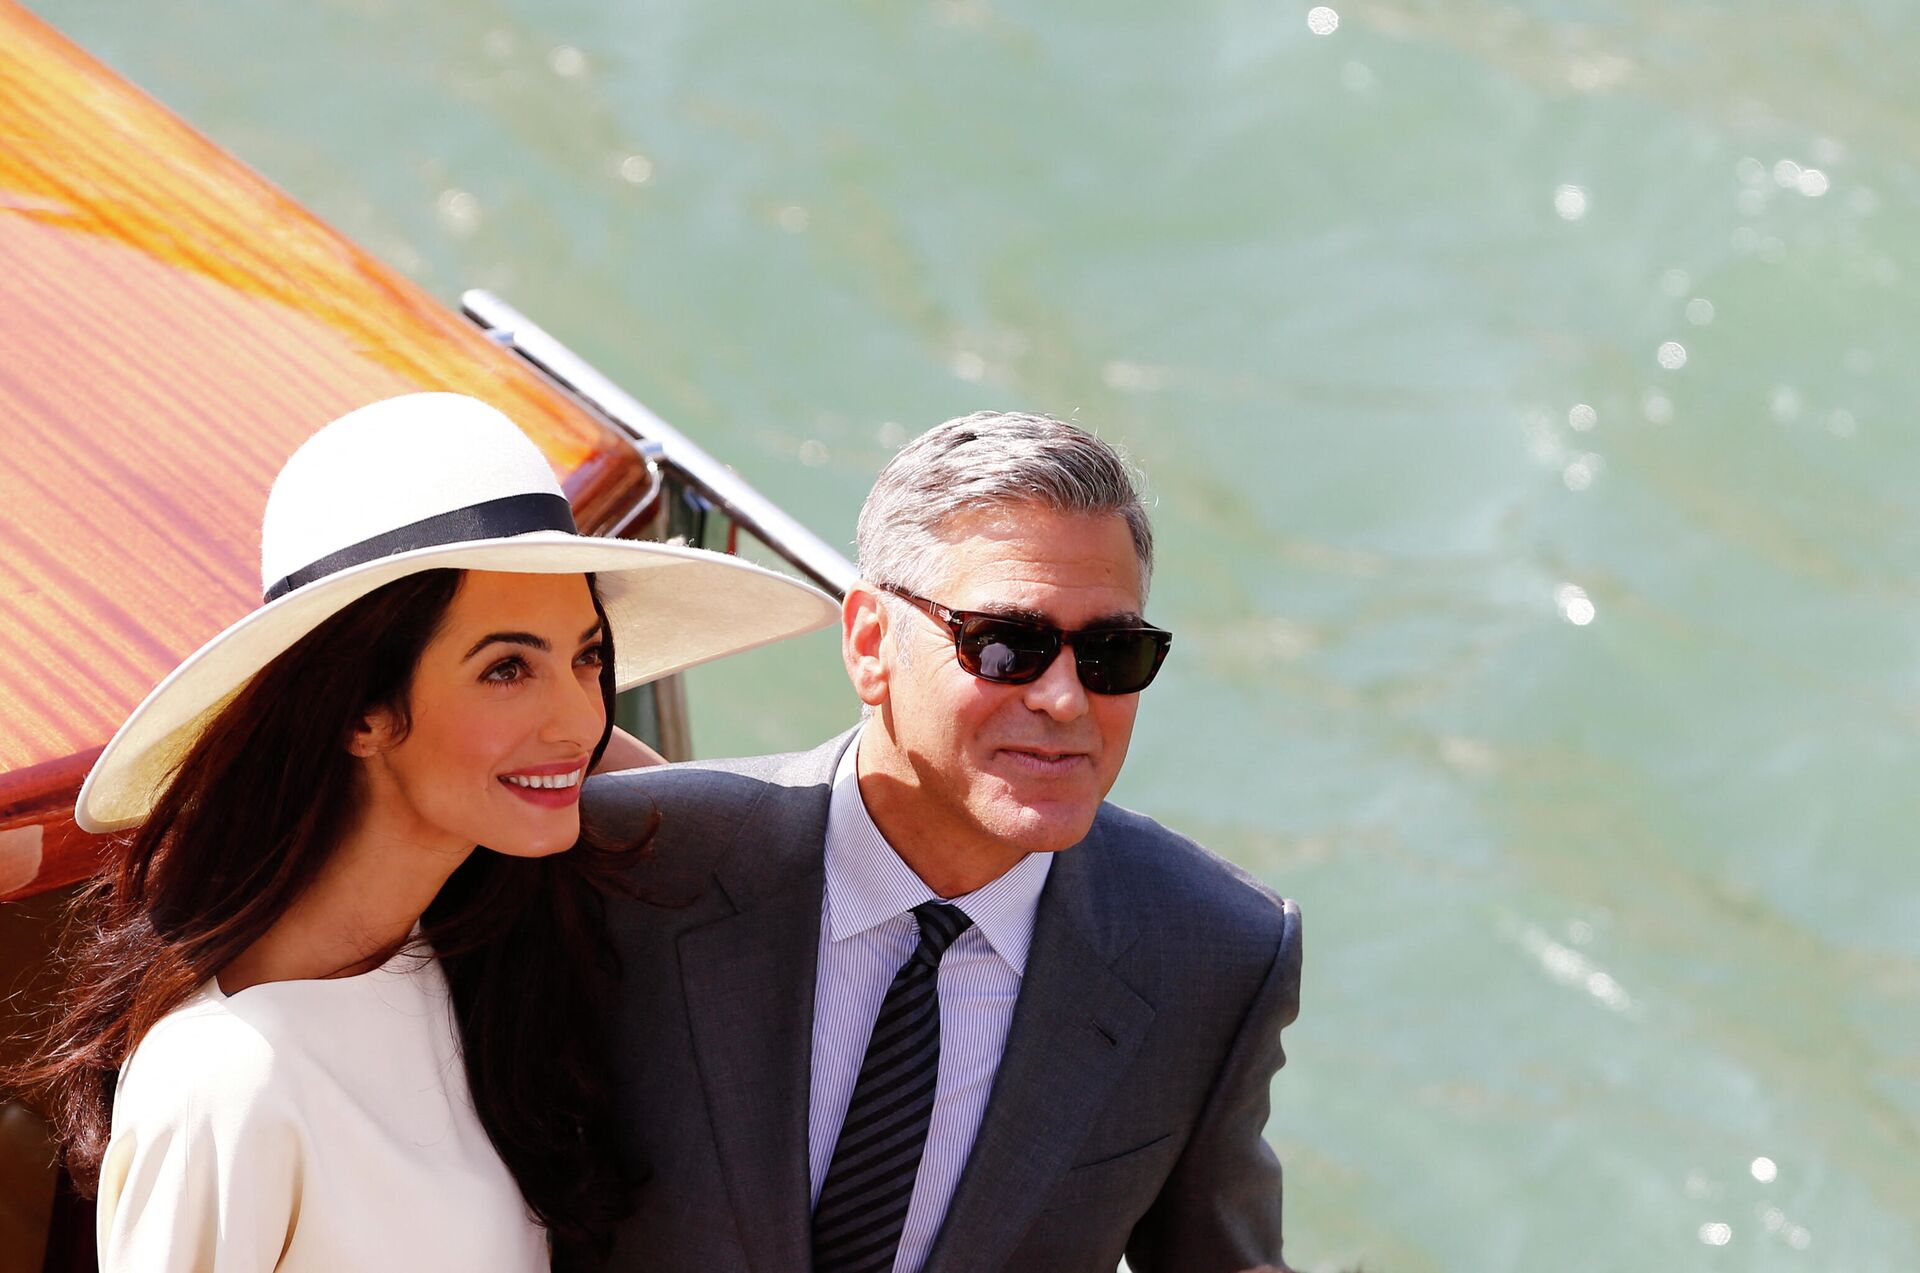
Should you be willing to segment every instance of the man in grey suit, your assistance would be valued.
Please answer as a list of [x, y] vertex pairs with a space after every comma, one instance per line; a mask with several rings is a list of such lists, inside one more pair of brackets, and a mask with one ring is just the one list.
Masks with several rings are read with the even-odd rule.
[[636, 900], [617, 903], [611, 918], [623, 976], [610, 1028], [622, 1085], [619, 1133], [641, 1177], [636, 1209], [621, 1229], [612, 1268], [693, 1272], [1112, 1273], [1123, 1254], [1136, 1273], [1224, 1273], [1281, 1263], [1281, 1169], [1262, 1135], [1284, 1027], [1296, 1017], [1302, 941], [1298, 909], [1232, 866], [1149, 819], [1104, 802], [1125, 758], [1139, 698], [1172, 641], [1142, 617], [1152, 561], [1152, 532], [1124, 461], [1091, 433], [1043, 416], [981, 413], [937, 427], [905, 447], [883, 471], [859, 518], [860, 583], [844, 599], [843, 662], [866, 711], [861, 726], [804, 754], [670, 766], [592, 778], [584, 795], [587, 821], [615, 838], [658, 827]]

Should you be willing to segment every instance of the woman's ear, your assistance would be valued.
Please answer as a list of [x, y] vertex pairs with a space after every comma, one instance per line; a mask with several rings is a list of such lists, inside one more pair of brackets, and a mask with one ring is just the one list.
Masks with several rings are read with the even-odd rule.
[[392, 711], [386, 708], [376, 708], [365, 715], [351, 727], [347, 742], [349, 753], [361, 759], [370, 759], [388, 750], [397, 740], [397, 722]]

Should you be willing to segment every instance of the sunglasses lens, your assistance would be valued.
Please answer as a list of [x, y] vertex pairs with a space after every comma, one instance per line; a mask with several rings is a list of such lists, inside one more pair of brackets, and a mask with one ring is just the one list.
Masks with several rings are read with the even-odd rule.
[[1126, 694], [1138, 692], [1150, 685], [1163, 660], [1171, 638], [1157, 631], [1119, 630], [1110, 632], [1085, 632], [1075, 638], [1076, 667], [1082, 684], [1087, 691], [1099, 694]]
[[985, 680], [1006, 683], [1023, 683], [1036, 679], [1059, 651], [1058, 634], [1040, 628], [993, 618], [970, 618], [963, 623], [956, 647], [962, 666], [971, 674]]

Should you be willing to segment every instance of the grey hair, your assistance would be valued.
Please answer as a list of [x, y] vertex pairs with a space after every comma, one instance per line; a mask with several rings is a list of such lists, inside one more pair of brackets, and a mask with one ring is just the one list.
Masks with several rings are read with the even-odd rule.
[[1153, 535], [1134, 471], [1121, 451], [1085, 429], [1042, 414], [984, 411], [947, 421], [912, 440], [883, 468], [859, 514], [856, 537], [857, 564], [864, 579], [922, 593], [940, 586], [944, 529], [961, 514], [1028, 503], [1057, 512], [1118, 515], [1127, 525], [1140, 567], [1143, 602], [1152, 571]]

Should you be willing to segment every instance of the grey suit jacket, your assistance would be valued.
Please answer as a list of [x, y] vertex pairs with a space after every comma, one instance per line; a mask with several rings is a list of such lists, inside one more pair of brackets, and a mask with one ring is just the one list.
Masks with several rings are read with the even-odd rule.
[[[1281, 1168], [1262, 1138], [1272, 1077], [1284, 1060], [1279, 1033], [1296, 1017], [1302, 942], [1298, 909], [1207, 851], [1144, 817], [1105, 804], [1086, 838], [1055, 861], [1039, 903], [1029, 962], [983, 1124], [923, 1273], [1112, 1273], [1123, 1252], [1136, 1273], [1226, 1273], [1281, 1261]], [[641, 770], [592, 778], [583, 797], [589, 824], [613, 836], [635, 835], [658, 810], [656, 850], [633, 880], [643, 898], [615, 902], [610, 919], [623, 970], [610, 1025], [620, 1083], [619, 1134], [643, 1180], [609, 1267], [636, 1273], [805, 1273], [809, 1268], [809, 1078], [814, 984], [824, 882], [823, 852], [830, 780], [849, 733], [807, 753]]]

